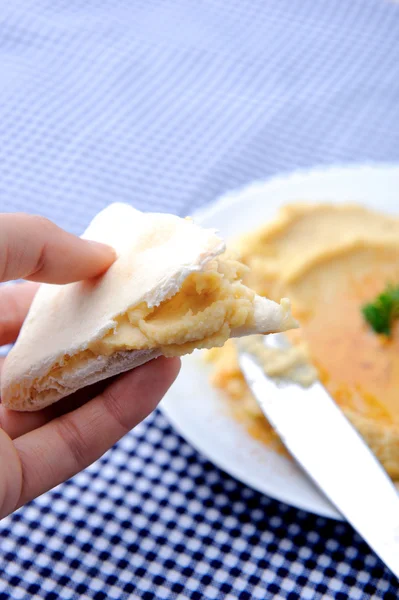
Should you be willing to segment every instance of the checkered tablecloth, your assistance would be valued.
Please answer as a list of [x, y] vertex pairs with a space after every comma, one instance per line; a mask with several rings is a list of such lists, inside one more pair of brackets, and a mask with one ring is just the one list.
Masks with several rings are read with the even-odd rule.
[[[188, 214], [228, 189], [283, 171], [329, 163], [399, 160], [399, 3], [387, 0], [1, 0], [0, 5], [0, 210], [42, 213], [74, 233], [80, 233], [94, 214], [113, 200], [127, 201], [139, 208]], [[25, 599], [224, 599], [336, 599], [397, 598], [398, 589], [394, 579], [349, 526], [301, 512], [259, 494], [221, 472], [180, 438], [157, 411], [89, 469], [6, 519], [0, 525], [0, 598]]]

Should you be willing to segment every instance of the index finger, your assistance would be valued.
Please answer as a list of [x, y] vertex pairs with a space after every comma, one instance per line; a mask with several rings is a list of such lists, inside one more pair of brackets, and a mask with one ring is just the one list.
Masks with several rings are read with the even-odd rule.
[[42, 217], [23, 214], [4, 214], [0, 215], [0, 282], [22, 278], [32, 281], [60, 284], [91, 278], [100, 275], [113, 263], [116, 257], [114, 250], [108, 246], [82, 239], [63, 230], [50, 221]]

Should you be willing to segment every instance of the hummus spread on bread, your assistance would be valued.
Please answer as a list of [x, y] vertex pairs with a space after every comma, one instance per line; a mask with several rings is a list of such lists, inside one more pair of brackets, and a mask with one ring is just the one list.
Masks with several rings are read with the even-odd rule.
[[[38, 401], [44, 393], [40, 390], [48, 382], [59, 381], [77, 367], [81, 368], [99, 358], [109, 357], [131, 351], [153, 351], [166, 357], [179, 356], [190, 353], [195, 349], [221, 347], [231, 335], [240, 336], [260, 330], [264, 333], [271, 333], [270, 329], [262, 330], [262, 320], [259, 320], [259, 303], [254, 292], [242, 283], [242, 277], [249, 270], [244, 264], [228, 256], [226, 252], [205, 265], [202, 271], [194, 272], [187, 276], [178, 292], [156, 306], [150, 306], [145, 302], [127, 309], [127, 311], [115, 319], [115, 325], [100, 338], [88, 344], [87, 348], [73, 355], [65, 354], [61, 361], [55, 363], [45, 376], [34, 381], [31, 388], [30, 397]], [[292, 317], [289, 299], [282, 299], [279, 305], [275, 305], [277, 310], [276, 330], [282, 331], [298, 325]]]
[[251, 327], [254, 323], [254, 301], [255, 293], [241, 283], [241, 278], [248, 269], [236, 260], [218, 258], [209, 263], [204, 271], [190, 274], [184, 282], [180, 291], [171, 298], [163, 302], [157, 307], [149, 307], [144, 303], [130, 309], [118, 319], [116, 328], [108, 333], [101, 339], [91, 344], [90, 349], [97, 354], [108, 355], [121, 351], [133, 349], [138, 350], [158, 348], [164, 356], [173, 356], [186, 354], [196, 348], [206, 348], [223, 345], [230, 336], [231, 330], [241, 327]]
[[[357, 205], [341, 205], [300, 203], [285, 206], [273, 221], [236, 241], [241, 259], [250, 269], [244, 276], [244, 282], [258, 293], [272, 299], [288, 296], [292, 303], [293, 314], [302, 328], [286, 333], [298, 349], [300, 359], [315, 367], [319, 378], [383, 464], [392, 478], [399, 478], [399, 322], [394, 323], [389, 337], [375, 333], [364, 319], [361, 309], [389, 284], [399, 285], [399, 219], [374, 212]], [[243, 420], [252, 434], [279, 449], [282, 445], [260, 411], [245, 382], [238, 365], [234, 342], [228, 341], [224, 347], [211, 350], [208, 357], [213, 364], [212, 383], [225, 392], [236, 415]], [[274, 362], [282, 359], [270, 354], [267, 358], [267, 370], [273, 371]]]

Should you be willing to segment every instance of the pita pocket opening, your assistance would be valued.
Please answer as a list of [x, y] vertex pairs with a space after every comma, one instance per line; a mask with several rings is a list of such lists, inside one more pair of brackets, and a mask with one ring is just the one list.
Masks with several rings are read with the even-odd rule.
[[267, 333], [287, 330], [297, 325], [291, 314], [289, 301], [285, 298], [279, 304], [258, 295], [241, 282], [247, 268], [228, 254], [223, 240], [212, 230], [202, 228], [190, 220], [167, 214], [143, 213], [126, 204], [116, 203], [110, 205], [95, 217], [82, 237], [111, 245], [116, 249], [118, 259], [101, 278], [61, 286], [44, 284], [38, 290], [17, 341], [7, 357], [2, 371], [1, 390], [2, 403], [8, 408], [21, 411], [39, 410], [88, 385], [129, 370], [159, 356], [179, 356], [190, 353], [195, 349], [222, 346], [228, 338], [257, 333]]

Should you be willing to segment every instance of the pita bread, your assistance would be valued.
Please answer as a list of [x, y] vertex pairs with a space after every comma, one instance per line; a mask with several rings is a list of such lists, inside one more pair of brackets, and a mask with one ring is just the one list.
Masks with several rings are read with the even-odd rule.
[[224, 242], [211, 230], [206, 230], [196, 225], [190, 220], [167, 214], [143, 213], [125, 204], [116, 203], [111, 205], [96, 216], [82, 237], [106, 243], [116, 248], [118, 258], [106, 273], [96, 280], [79, 282], [63, 286], [44, 284], [40, 286], [16, 343], [10, 352], [3, 367], [1, 387], [2, 403], [11, 409], [29, 411], [38, 410], [90, 384], [131, 369], [161, 355], [182, 355], [196, 348], [222, 345], [228, 337], [285, 330], [295, 326], [287, 299], [279, 304], [258, 296], [240, 282], [242, 265], [226, 255]]

